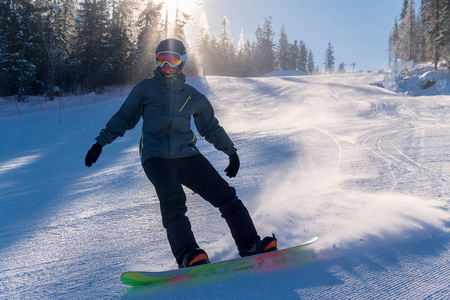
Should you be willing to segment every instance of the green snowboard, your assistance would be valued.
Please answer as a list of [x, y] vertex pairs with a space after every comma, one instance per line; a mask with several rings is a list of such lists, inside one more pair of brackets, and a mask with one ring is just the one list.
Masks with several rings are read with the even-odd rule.
[[207, 276], [245, 270], [252, 270], [256, 269], [263, 270], [267, 270], [280, 268], [294, 264], [312, 260], [312, 252], [299, 251], [304, 247], [317, 241], [318, 237], [314, 237], [297, 246], [281, 250], [245, 257], [209, 264], [197, 266], [166, 271], [154, 272], [143, 272], [135, 271], [122, 274], [121, 279], [123, 283], [131, 286], [148, 285], [158, 285], [164, 283], [185, 281], [191, 278], [203, 276]]

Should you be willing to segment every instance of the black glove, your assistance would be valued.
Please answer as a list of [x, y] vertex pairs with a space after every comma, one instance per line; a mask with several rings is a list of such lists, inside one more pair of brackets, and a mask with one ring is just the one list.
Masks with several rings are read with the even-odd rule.
[[223, 171], [225, 171], [227, 176], [231, 178], [235, 177], [237, 175], [240, 165], [240, 161], [238, 156], [237, 153], [235, 153], [229, 157], [229, 163], [228, 167]]
[[102, 151], [102, 146], [97, 142], [98, 143], [94, 144], [88, 152], [85, 158], [85, 164], [87, 167], [91, 167], [93, 163], [95, 163], [99, 157]]

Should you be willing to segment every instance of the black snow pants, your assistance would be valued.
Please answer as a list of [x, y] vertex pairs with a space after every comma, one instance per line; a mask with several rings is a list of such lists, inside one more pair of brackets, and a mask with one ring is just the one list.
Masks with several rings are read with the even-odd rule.
[[146, 175], [155, 187], [160, 203], [163, 225], [166, 230], [171, 249], [178, 263], [182, 258], [183, 254], [190, 249], [199, 247], [192, 232], [190, 222], [187, 217], [186, 196], [181, 185], [186, 186], [220, 210], [222, 217], [226, 220], [239, 251], [248, 250], [259, 238], [254, 225], [247, 209], [242, 202], [236, 195], [236, 190], [226, 182], [204, 156], [200, 154], [195, 156], [173, 159], [168, 159], [156, 157], [147, 159], [143, 164]]

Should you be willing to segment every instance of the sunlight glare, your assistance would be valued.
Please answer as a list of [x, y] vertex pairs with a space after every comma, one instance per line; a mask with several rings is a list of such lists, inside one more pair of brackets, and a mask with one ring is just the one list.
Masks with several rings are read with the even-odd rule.
[[169, 23], [173, 24], [175, 22], [176, 16], [177, 6], [178, 4], [178, 10], [191, 15], [194, 9], [202, 4], [201, 1], [193, 0], [164, 0], [165, 4], [165, 6], [162, 12], [164, 14], [163, 18], [167, 17], [166, 16], [166, 11], [168, 15], [168, 19]]

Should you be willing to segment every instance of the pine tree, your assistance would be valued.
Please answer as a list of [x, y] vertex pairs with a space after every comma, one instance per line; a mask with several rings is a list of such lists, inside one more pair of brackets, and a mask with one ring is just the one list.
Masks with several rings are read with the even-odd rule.
[[403, 3], [402, 11], [401, 12], [400, 17], [400, 21], [403, 21], [406, 16], [408, 7], [408, 0], [404, 0]]
[[292, 70], [298, 70], [298, 65], [299, 57], [300, 53], [299, 44], [297, 40], [296, 40], [290, 45], [290, 49], [291, 55], [289, 59], [289, 65], [290, 65]]
[[260, 76], [275, 70], [276, 63], [275, 58], [274, 44], [273, 40], [275, 35], [276, 35], [273, 29], [273, 22], [272, 17], [265, 19], [263, 29], [258, 25], [256, 32], [256, 44], [255, 53], [256, 75]]
[[315, 66], [314, 59], [313, 55], [312, 50], [309, 50], [307, 62], [307, 70], [308, 74], [314, 74], [315, 72]]
[[398, 50], [399, 46], [399, 30], [398, 25], [397, 18], [395, 18], [394, 25], [393, 29], [391, 30], [391, 34], [389, 42], [389, 47], [390, 59], [396, 61], [397, 59]]
[[416, 33], [416, 28], [415, 5], [415, 1], [413, 0], [405, 1], [406, 5], [406, 9], [402, 10], [402, 14], [401, 17], [402, 21], [399, 27], [399, 45], [398, 49], [399, 53], [399, 57], [403, 60], [408, 61], [414, 60], [413, 61], [417, 62], [416, 54], [417, 54], [415, 46], [416, 46], [416, 39], [415, 41]]
[[185, 27], [191, 19], [191, 15], [188, 14], [179, 10], [178, 7], [178, 3], [177, 1], [176, 16], [173, 37], [182, 41], [186, 41], [186, 34]]
[[130, 70], [131, 61], [132, 45], [130, 38], [131, 33], [127, 23], [127, 20], [131, 12], [126, 9], [127, 4], [124, 2], [117, 3], [113, 0], [112, 15], [111, 24], [107, 34], [109, 53], [106, 61], [108, 74], [110, 74], [102, 84], [112, 85], [125, 82], [127, 81]]
[[235, 58], [234, 42], [231, 34], [228, 29], [229, 23], [228, 19], [224, 16], [222, 23], [222, 28], [219, 41], [219, 47], [220, 51], [217, 54], [217, 60], [218, 65], [217, 66], [220, 71], [221, 69], [221, 75], [231, 76], [234, 70]]
[[252, 61], [253, 56], [253, 52], [252, 47], [249, 41], [245, 42], [244, 37], [243, 30], [241, 30], [240, 38], [237, 47], [237, 52], [235, 64], [235, 76], [242, 77], [247, 77], [254, 76], [254, 64]]
[[426, 53], [427, 60], [434, 60], [435, 68], [436, 70], [440, 57], [438, 39], [440, 31], [440, 23], [441, 9], [440, 5], [442, 0], [423, 0], [421, 7], [421, 17], [424, 27], [425, 31]]
[[437, 40], [437, 43], [441, 50], [442, 56], [448, 61], [447, 67], [450, 71], [450, 0], [442, 0], [441, 7], [442, 11], [440, 21], [439, 36]]
[[199, 26], [199, 30], [197, 36], [195, 46], [196, 51], [196, 55], [199, 61], [200, 66], [202, 66], [204, 75], [220, 75], [220, 71], [219, 67], [217, 63], [217, 56], [219, 52], [219, 47], [217, 38], [209, 31], [209, 27], [206, 16], [203, 12], [200, 18]]
[[58, 85], [62, 87], [63, 90], [70, 91], [76, 89], [76, 84], [75, 77], [73, 75], [74, 70], [73, 66], [76, 65], [76, 60], [74, 60], [74, 49], [76, 49], [77, 33], [77, 27], [78, 23], [76, 18], [78, 14], [78, 1], [74, 0], [66, 0], [61, 3], [61, 10], [60, 21], [58, 25], [58, 31], [64, 43], [62, 52], [64, 57], [61, 63], [61, 68], [58, 80]]
[[307, 68], [308, 53], [306, 45], [303, 41], [300, 41], [299, 44], [299, 50], [298, 69], [305, 72], [306, 72]]
[[439, 60], [443, 58], [448, 59], [450, 56], [450, 0], [421, 0], [420, 14], [416, 16], [415, 9], [415, 0], [404, 1], [403, 8], [400, 17], [401, 23], [397, 25], [397, 20], [395, 20], [394, 28], [391, 31], [389, 39], [389, 48], [394, 59], [400, 58], [403, 60], [412, 60], [415, 62], [433, 61], [437, 70]]
[[19, 27], [17, 16], [14, 10], [13, 4], [11, 0], [9, 0], [0, 2], [0, 17], [2, 22], [0, 24], [0, 76], [3, 80], [0, 80], [0, 96], [4, 96], [9, 95], [18, 91], [18, 82], [14, 79], [18, 78], [16, 74], [18, 68], [14, 58], [16, 53], [18, 53], [19, 49], [18, 45], [14, 45], [14, 40]]
[[415, 59], [416, 57], [417, 62], [421, 63], [426, 61], [426, 43], [425, 36], [426, 32], [423, 21], [422, 20], [420, 15], [417, 15], [415, 25], [416, 23], [415, 40], [415, 49], [416, 53]]
[[138, 35], [136, 48], [133, 54], [133, 71], [132, 80], [137, 81], [143, 78], [150, 76], [156, 67], [154, 56], [157, 45], [163, 36], [163, 28], [162, 24], [161, 13], [164, 3], [155, 4], [153, 1], [148, 1], [145, 7], [139, 16], [137, 22]]
[[210, 75], [221, 75], [221, 71], [219, 65], [217, 61], [217, 55], [218, 57], [220, 50], [221, 52], [219, 45], [219, 40], [216, 36], [212, 34], [210, 39], [209, 52], [209, 61], [208, 66], [209, 64]]
[[198, 24], [198, 30], [195, 43], [195, 47], [194, 47], [198, 61], [199, 65], [203, 66], [203, 68], [205, 68], [208, 52], [208, 47], [211, 34], [209, 30], [209, 27], [205, 12], [203, 11], [202, 10]]
[[20, 102], [24, 99], [24, 96], [40, 88], [40, 84], [37, 78], [37, 69], [36, 64], [41, 56], [40, 54], [41, 48], [39, 38], [37, 13], [39, 9], [29, 1], [24, 0], [2, 2], [0, 8], [2, 22], [0, 36], [0, 78], [2, 78], [0, 85], [0, 95], [5, 95], [18, 94]]
[[243, 52], [245, 48], [246, 44], [245, 40], [244, 39], [244, 33], [242, 28], [240, 34], [239, 39], [237, 45], [237, 50], [236, 48], [237, 53]]
[[245, 58], [246, 52], [246, 43], [244, 39], [244, 35], [243, 30], [242, 28], [240, 34], [239, 39], [237, 45], [236, 53], [235, 68], [235, 76], [243, 76], [242, 74], [244, 70], [244, 65], [246, 62], [246, 56]]
[[75, 18], [77, 5], [75, 0], [69, 0], [58, 3], [51, 0], [37, 2], [40, 4], [40, 11], [39, 18], [40, 22], [39, 27], [42, 34], [42, 46], [43, 56], [47, 59], [41, 59], [42, 63], [37, 67], [45, 73], [43, 79], [45, 92], [50, 99], [53, 99], [53, 94], [72, 87], [73, 82], [69, 79], [71, 72], [69, 63], [69, 58], [72, 53], [72, 46], [76, 38], [76, 29]]
[[340, 74], [345, 73], [346, 73], [346, 69], [345, 68], [344, 63], [340, 63], [342, 64], [339, 64], [337, 71], [337, 73], [342, 73]]
[[80, 78], [82, 78], [81, 85], [86, 88], [94, 88], [100, 86], [104, 83], [105, 74], [107, 74], [107, 64], [105, 60], [105, 54], [109, 53], [110, 44], [108, 37], [108, 32], [110, 25], [110, 11], [106, 0], [85, 0], [82, 6], [81, 15], [81, 30], [79, 38], [82, 49], [79, 54], [80, 64]]
[[283, 25], [280, 33], [280, 37], [277, 48], [277, 56], [278, 68], [281, 70], [288, 70], [292, 69], [292, 64], [291, 66], [290, 61], [292, 56], [291, 49], [286, 32], [284, 27]]
[[333, 61], [335, 60], [334, 55], [334, 51], [331, 42], [329, 42], [328, 45], [328, 47], [325, 54], [325, 61], [324, 63], [326, 72], [333, 73], [334, 71], [335, 62]]

